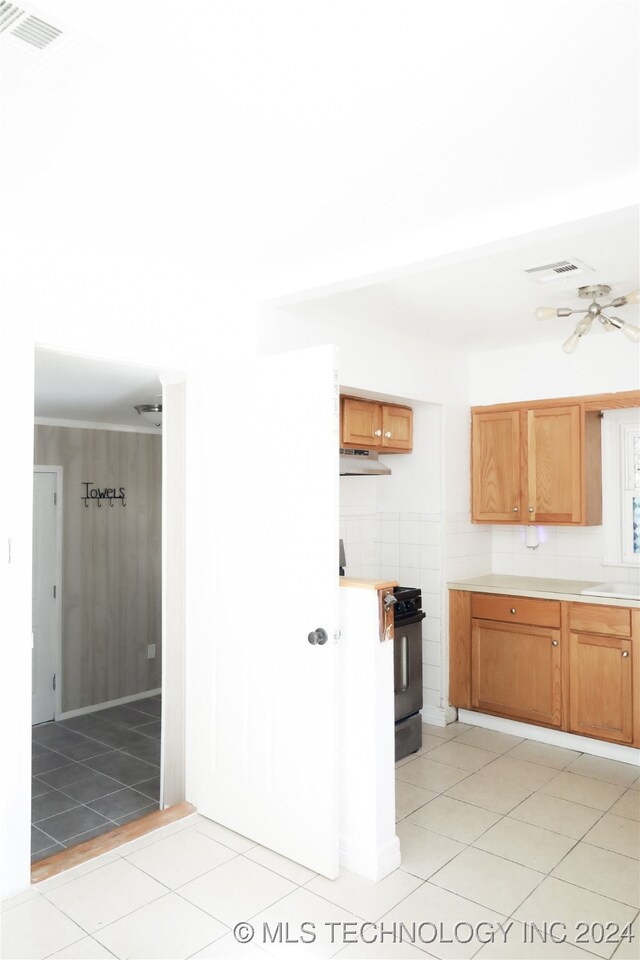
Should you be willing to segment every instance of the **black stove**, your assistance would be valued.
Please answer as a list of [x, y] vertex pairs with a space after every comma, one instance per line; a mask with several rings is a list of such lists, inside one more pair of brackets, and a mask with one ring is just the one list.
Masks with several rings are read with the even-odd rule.
[[421, 592], [419, 588], [396, 586], [393, 591], [396, 601], [394, 605], [394, 696], [395, 718], [395, 755], [396, 761], [420, 749], [422, 741], [421, 716], [420, 711], [423, 705], [422, 694], [422, 620], [426, 617], [421, 608]]
[[421, 590], [418, 588], [396, 586], [393, 591], [396, 601], [394, 608], [394, 621], [398, 623], [409, 617], [421, 612]]

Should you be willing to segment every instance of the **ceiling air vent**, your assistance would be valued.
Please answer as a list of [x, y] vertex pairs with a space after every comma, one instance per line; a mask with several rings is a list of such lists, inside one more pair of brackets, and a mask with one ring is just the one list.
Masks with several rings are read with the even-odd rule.
[[7, 29], [18, 18], [23, 16], [25, 11], [17, 6], [8, 2], [5, 0], [0, 0], [0, 33]]
[[529, 268], [524, 270], [525, 275], [533, 282], [537, 284], [545, 284], [551, 281], [569, 277], [573, 278], [584, 274], [593, 272], [592, 268], [575, 258], [561, 260], [554, 263]]
[[6, 38], [18, 42], [20, 46], [27, 45], [30, 49], [43, 50], [62, 35], [62, 31], [44, 20], [5, 0], [0, 0], [0, 31]]

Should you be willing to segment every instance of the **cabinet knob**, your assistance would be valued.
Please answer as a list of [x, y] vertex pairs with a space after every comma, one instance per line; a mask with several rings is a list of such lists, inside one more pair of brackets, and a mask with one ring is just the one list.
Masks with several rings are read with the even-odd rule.
[[622, 657], [626, 657], [625, 658], [629, 656], [629, 652], [625, 650], [626, 651], [622, 651]]
[[512, 607], [510, 610], [511, 615], [512, 614], [516, 614], [516, 608]]
[[519, 507], [518, 506], [514, 506], [513, 508], [513, 512], [516, 513], [519, 511]]
[[385, 431], [385, 435], [384, 433], [385, 438], [389, 438], [388, 439], [392, 437], [392, 435], [391, 431]]
[[379, 437], [383, 436], [382, 435], [382, 433], [381, 429], [378, 429], [374, 431], [374, 436]]
[[553, 639], [555, 640], [552, 640], [552, 646], [556, 647], [557, 645], [558, 647], [559, 642], [557, 639]]
[[530, 506], [528, 508], [528, 512], [531, 513], [535, 512], [534, 511], [534, 507]]

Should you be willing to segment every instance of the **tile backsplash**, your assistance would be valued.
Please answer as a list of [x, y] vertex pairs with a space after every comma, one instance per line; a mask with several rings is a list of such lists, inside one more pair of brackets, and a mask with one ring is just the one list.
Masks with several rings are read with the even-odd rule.
[[525, 527], [494, 526], [492, 528], [492, 572], [496, 573], [575, 580], [637, 582], [640, 572], [640, 567], [622, 566], [604, 563], [603, 558], [605, 551], [603, 527], [537, 526], [539, 546], [535, 549], [525, 547]]

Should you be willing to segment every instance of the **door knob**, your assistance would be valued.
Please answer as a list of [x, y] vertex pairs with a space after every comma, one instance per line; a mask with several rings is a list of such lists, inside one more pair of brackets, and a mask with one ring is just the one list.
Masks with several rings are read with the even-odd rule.
[[322, 628], [316, 628], [316, 630], [312, 631], [308, 634], [308, 642], [313, 645], [324, 645], [328, 639], [328, 635], [326, 631]]

